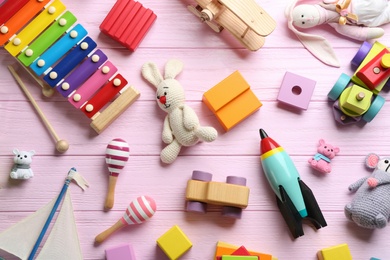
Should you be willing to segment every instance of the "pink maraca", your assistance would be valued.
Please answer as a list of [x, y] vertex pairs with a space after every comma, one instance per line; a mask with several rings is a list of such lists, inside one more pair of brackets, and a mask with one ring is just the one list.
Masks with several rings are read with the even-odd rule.
[[105, 157], [106, 163], [108, 167], [109, 173], [109, 179], [108, 190], [106, 200], [104, 206], [106, 210], [112, 208], [114, 203], [114, 197], [117, 178], [120, 172], [124, 167], [129, 158], [129, 146], [127, 142], [119, 138], [114, 139], [107, 145]]
[[115, 224], [108, 229], [96, 236], [95, 242], [100, 243], [107, 239], [110, 235], [124, 226], [136, 224], [140, 224], [144, 222], [152, 217], [156, 211], [156, 203], [151, 197], [147, 196], [141, 196], [131, 202], [122, 218], [118, 220]]

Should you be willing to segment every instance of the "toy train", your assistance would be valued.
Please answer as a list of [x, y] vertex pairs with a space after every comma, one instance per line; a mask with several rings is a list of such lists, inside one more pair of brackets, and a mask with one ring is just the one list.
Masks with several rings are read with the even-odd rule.
[[352, 60], [351, 65], [355, 72], [352, 78], [343, 73], [328, 94], [328, 99], [334, 102], [333, 109], [335, 120], [341, 124], [346, 125], [358, 122], [362, 120], [366, 122], [371, 122], [381, 109], [385, 102], [385, 100], [379, 93], [385, 85], [389, 85], [390, 69], [390, 51], [382, 44], [378, 42], [372, 43], [364, 42]]
[[76, 108], [80, 110], [92, 120], [91, 126], [97, 133], [101, 133], [139, 97], [139, 93], [133, 86], [127, 86], [128, 82], [121, 74], [117, 73], [117, 69], [100, 49], [96, 49], [97, 45], [87, 34], [87, 30], [80, 24], [76, 24], [77, 19], [71, 12], [66, 10], [65, 4], [58, 0], [6, 0], [0, 7], [0, 46], [4, 45], [5, 49], [20, 62], [43, 88], [43, 92], [47, 96], [51, 95], [54, 88]]

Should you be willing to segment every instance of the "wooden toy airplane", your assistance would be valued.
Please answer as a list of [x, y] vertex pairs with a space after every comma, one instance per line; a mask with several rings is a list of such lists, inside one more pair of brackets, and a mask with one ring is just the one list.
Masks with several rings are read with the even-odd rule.
[[252, 51], [256, 51], [264, 45], [265, 39], [266, 36], [273, 32], [276, 26], [275, 20], [262, 8], [253, 0], [238, 1], [236, 0], [195, 0], [198, 4], [196, 7], [189, 5], [188, 10], [200, 18], [201, 21], [207, 23], [215, 32], [219, 32], [224, 28], [225, 28], [248, 49]]

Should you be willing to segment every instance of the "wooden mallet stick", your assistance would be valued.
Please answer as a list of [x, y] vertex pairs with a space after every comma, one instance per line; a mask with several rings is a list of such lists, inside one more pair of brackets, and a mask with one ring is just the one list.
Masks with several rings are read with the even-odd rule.
[[65, 152], [68, 150], [69, 146], [68, 142], [65, 140], [60, 139], [59, 137], [50, 123], [45, 116], [35, 100], [17, 73], [11, 65], [9, 65], [8, 68], [11, 73], [25, 94], [36, 110], [38, 114], [48, 130], [54, 138], [56, 142], [56, 150], [61, 153]]

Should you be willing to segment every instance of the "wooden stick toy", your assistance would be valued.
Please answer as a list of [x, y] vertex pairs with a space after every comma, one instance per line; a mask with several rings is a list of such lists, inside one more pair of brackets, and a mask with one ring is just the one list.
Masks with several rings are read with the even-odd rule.
[[128, 143], [124, 140], [119, 138], [114, 139], [107, 145], [105, 159], [108, 167], [109, 173], [109, 179], [108, 190], [104, 207], [107, 210], [112, 208], [114, 203], [114, 198], [115, 190], [117, 179], [121, 170], [123, 169], [125, 164], [128, 160], [129, 156], [129, 147]]
[[48, 130], [56, 141], [56, 150], [61, 153], [65, 152], [68, 150], [69, 146], [68, 142], [65, 140], [60, 139], [56, 132], [48, 120], [27, 88], [17, 73], [11, 65], [9, 65], [8, 68], [11, 73], [25, 94], [36, 110], [41, 119]]
[[151, 197], [147, 196], [141, 196], [131, 202], [122, 218], [117, 221], [116, 223], [106, 230], [96, 236], [95, 241], [97, 243], [102, 243], [106, 239], [113, 233], [121, 228], [125, 226], [136, 224], [140, 224], [144, 222], [152, 217], [156, 211], [156, 203]]

